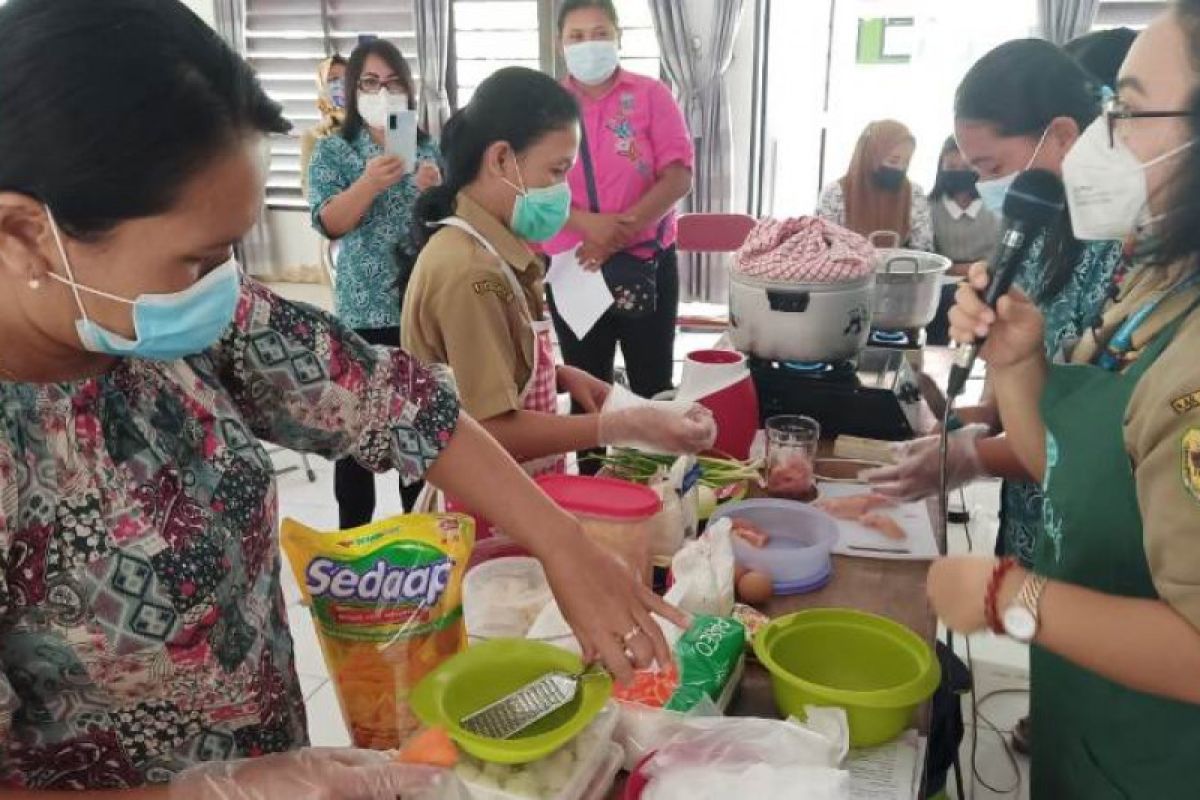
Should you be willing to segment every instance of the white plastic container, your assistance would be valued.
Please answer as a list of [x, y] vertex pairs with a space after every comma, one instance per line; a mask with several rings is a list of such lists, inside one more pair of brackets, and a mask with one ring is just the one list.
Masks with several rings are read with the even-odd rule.
[[[472, 800], [590, 800], [594, 797], [603, 797], [612, 784], [620, 765], [619, 755], [613, 768], [614, 751], [621, 752], [621, 748], [614, 744], [613, 737], [618, 719], [617, 707], [610, 702], [586, 730], [572, 742], [554, 754], [537, 762], [516, 767], [485, 764], [465, 755], [456, 770], [466, 787]], [[505, 789], [495, 785], [497, 777], [505, 782]], [[553, 781], [545, 779], [558, 775]]]
[[769, 498], [750, 500], [727, 504], [716, 511], [710, 521], [710, 525], [724, 518], [747, 520], [769, 536], [768, 544], [761, 548], [753, 547], [739, 537], [734, 536], [734, 550], [737, 565], [769, 574], [776, 585], [794, 584], [817, 579], [829, 574], [831, 567], [831, 551], [838, 541], [838, 523], [827, 514], [804, 503], [788, 500]]
[[464, 578], [463, 593], [464, 617], [469, 637], [473, 642], [497, 638], [522, 638], [553, 596], [542, 566], [536, 559], [525, 557], [507, 557], [485, 562], [471, 569]]

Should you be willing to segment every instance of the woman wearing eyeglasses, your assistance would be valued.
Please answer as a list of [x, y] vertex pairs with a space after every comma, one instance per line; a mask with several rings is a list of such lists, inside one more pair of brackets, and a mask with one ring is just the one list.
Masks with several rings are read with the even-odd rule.
[[[389, 112], [414, 108], [415, 91], [410, 69], [398, 49], [388, 41], [379, 39], [361, 44], [352, 53], [346, 73], [346, 120], [338, 134], [319, 141], [309, 168], [309, 199], [313, 225], [324, 236], [340, 243], [334, 292], [335, 310], [339, 318], [371, 344], [399, 347], [401, 292], [418, 252], [411, 235], [412, 208], [421, 191], [441, 183], [440, 156], [435, 142], [423, 132], [418, 134], [416, 165], [405, 164], [400, 157], [384, 153], [385, 131]], [[341, 528], [355, 527], [371, 521], [375, 505], [374, 475], [352, 459], [343, 459], [336, 464], [335, 487]], [[412, 508], [423, 485], [417, 484], [400, 489], [407, 510]]]
[[1044, 526], [1030, 571], [1008, 561], [963, 557], [937, 562], [929, 574], [929, 593], [938, 614], [951, 629], [970, 634], [986, 627], [1032, 644], [1033, 798], [1194, 798], [1200, 783], [1200, 531], [1200, 272], [1200, 0], [1183, 0], [1140, 35], [1120, 73], [1117, 99], [1083, 134], [1064, 160], [1063, 173], [1076, 236], [1088, 241], [1133, 236], [1144, 257], [1118, 280], [1119, 293], [1062, 364], [1051, 364], [1042, 347], [1045, 317], [1023, 292], [1013, 291], [992, 312], [977, 295], [989, 282], [985, 269], [975, 267], [951, 314], [952, 336], [963, 344], [988, 335], [981, 354], [987, 360], [1006, 431], [1021, 461], [1045, 486]]

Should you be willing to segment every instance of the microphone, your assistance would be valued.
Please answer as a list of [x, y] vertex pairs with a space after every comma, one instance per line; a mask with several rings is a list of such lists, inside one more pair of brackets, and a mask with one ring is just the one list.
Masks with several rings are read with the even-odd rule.
[[[983, 295], [984, 302], [993, 310], [1001, 297], [1009, 291], [1019, 269], [1029, 240], [1033, 234], [1055, 222], [1065, 210], [1065, 191], [1061, 180], [1051, 172], [1040, 169], [1024, 171], [1016, 178], [1006, 195], [1003, 208], [1005, 223], [1001, 239], [989, 262], [990, 281]], [[978, 353], [984, 344], [985, 338], [957, 350], [946, 393], [952, 398], [962, 394]]]

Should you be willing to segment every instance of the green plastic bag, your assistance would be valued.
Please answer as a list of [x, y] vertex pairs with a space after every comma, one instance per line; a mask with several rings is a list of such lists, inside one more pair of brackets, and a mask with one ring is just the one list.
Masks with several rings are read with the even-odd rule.
[[676, 662], [680, 673], [680, 684], [664, 708], [674, 711], [686, 712], [697, 706], [705, 697], [715, 702], [721, 696], [743, 653], [745, 638], [745, 629], [741, 623], [731, 618], [701, 615], [695, 617], [692, 625], [675, 645]]

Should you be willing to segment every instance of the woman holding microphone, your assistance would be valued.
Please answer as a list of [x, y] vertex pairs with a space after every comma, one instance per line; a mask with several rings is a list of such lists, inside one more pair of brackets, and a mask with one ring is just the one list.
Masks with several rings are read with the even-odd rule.
[[988, 628], [1032, 644], [1033, 798], [1194, 798], [1200, 775], [1200, 557], [1200, 286], [1200, 33], [1200, 0], [1182, 0], [1138, 37], [1121, 72], [1115, 97], [1067, 155], [1062, 169], [1076, 236], [1089, 240], [1135, 236], [1148, 259], [1118, 278], [1118, 296], [1061, 363], [1050, 363], [1042, 349], [1043, 315], [1024, 293], [1014, 289], [993, 312], [979, 298], [990, 279], [982, 266], [974, 269], [951, 314], [952, 336], [962, 344], [988, 336], [981, 355], [987, 360], [1005, 428], [1020, 460], [1045, 485], [1044, 527], [1029, 571], [1009, 560], [969, 557], [946, 558], [931, 567], [928, 588], [935, 610], [950, 628], [966, 634]]

